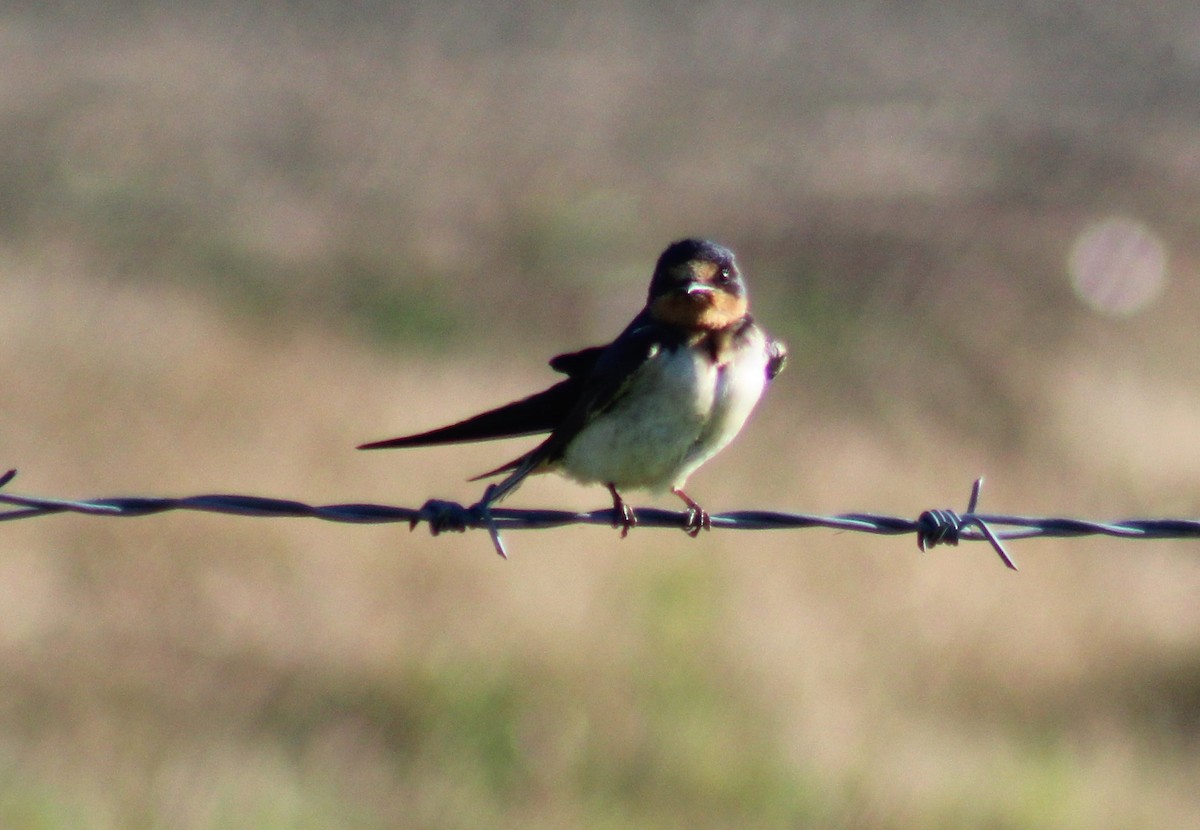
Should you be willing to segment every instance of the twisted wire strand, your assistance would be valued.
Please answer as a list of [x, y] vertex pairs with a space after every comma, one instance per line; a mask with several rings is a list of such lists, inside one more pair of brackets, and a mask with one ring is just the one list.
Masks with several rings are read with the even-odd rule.
[[[210, 494], [178, 498], [160, 497], [120, 497], [79, 500], [23, 496], [0, 492], [0, 503], [12, 508], [0, 511], [0, 522], [64, 513], [127, 518], [154, 515], [176, 509], [255, 517], [305, 517], [334, 522], [364, 524], [406, 522], [412, 529], [424, 522], [433, 534], [487, 529], [498, 554], [507, 556], [499, 531], [555, 528], [570, 525], [617, 525], [618, 516], [612, 508], [585, 512], [561, 510], [500, 508], [481, 503], [468, 507], [452, 501], [430, 500], [419, 508], [363, 503], [312, 505], [293, 500], [229, 494]], [[974, 483], [967, 511], [960, 513], [946, 509], [927, 510], [915, 519], [869, 513], [850, 513], [832, 516], [760, 510], [729, 511], [710, 515], [712, 529], [765, 530], [818, 528], [883, 535], [915, 535], [920, 550], [967, 541], [986, 541], [1009, 569], [1017, 570], [1002, 541], [1040, 537], [1069, 538], [1100, 535], [1127, 539], [1165, 539], [1200, 538], [1200, 519], [1134, 519], [1106, 522], [1069, 518], [1030, 517], [976, 512], [982, 479]], [[638, 527], [687, 528], [691, 518], [688, 513], [654, 508], [636, 508]], [[0, 475], [0, 489], [14, 480], [16, 469]]]

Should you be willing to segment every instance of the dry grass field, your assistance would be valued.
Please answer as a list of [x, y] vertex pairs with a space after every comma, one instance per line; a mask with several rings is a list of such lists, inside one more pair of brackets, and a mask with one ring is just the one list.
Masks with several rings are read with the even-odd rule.
[[[899, 513], [964, 506], [972, 478], [986, 473], [983, 506], [998, 512], [1107, 518], [1196, 515], [1200, 492], [1200, 236], [1200, 8], [1185, 2], [889, 4], [597, 4], [373, 3], [106, 3], [82, 10], [16, 3], [0, 13], [0, 468], [20, 468], [13, 492], [70, 497], [238, 492], [324, 502], [476, 498], [467, 477], [516, 455], [522, 443], [364, 455], [355, 444], [440, 423], [532, 391], [553, 378], [545, 358], [611, 338], [640, 306], [655, 256], [673, 237], [709, 234], [739, 251], [759, 321], [792, 344], [793, 359], [738, 442], [694, 477], [690, 489], [708, 508]], [[127, 520], [61, 516], [0, 524], [0, 826], [7, 828], [881, 828], [1106, 828], [1195, 826], [1200, 805], [1200, 544], [1032, 540], [1011, 545], [1022, 572], [1008, 573], [983, 545], [918, 552], [911, 541], [815, 531], [704, 534], [576, 528], [509, 534], [510, 562], [492, 555], [486, 536], [182, 513]], [[546, 479], [522, 487], [513, 506], [604, 507], [605, 492]]]

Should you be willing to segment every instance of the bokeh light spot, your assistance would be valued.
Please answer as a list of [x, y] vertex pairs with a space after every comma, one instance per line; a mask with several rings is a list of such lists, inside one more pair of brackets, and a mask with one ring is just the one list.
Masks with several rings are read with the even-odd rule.
[[1076, 294], [1094, 310], [1111, 315], [1129, 315], [1146, 309], [1161, 293], [1166, 277], [1166, 248], [1161, 238], [1141, 222], [1123, 217], [1113, 217], [1090, 225], [1075, 240], [1069, 256], [1069, 272]]

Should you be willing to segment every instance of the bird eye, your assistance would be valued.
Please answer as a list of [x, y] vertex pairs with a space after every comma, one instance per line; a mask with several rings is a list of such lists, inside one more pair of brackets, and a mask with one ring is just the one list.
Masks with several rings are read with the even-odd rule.
[[718, 273], [716, 281], [719, 284], [724, 285], [729, 283], [733, 277], [729, 268], [722, 268]]

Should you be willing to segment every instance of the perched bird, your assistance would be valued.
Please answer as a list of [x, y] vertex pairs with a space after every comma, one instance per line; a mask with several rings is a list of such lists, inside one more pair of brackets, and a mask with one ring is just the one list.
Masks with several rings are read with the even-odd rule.
[[554, 357], [549, 365], [568, 378], [541, 392], [444, 427], [417, 434], [365, 444], [358, 449], [409, 447], [476, 441], [549, 433], [544, 441], [525, 454], [472, 480], [507, 474], [499, 483], [491, 486], [482, 503], [485, 508], [510, 494], [530, 473], [557, 472], [579, 482], [605, 484], [613, 500], [614, 524], [625, 536], [638, 520], [619, 492], [631, 488], [674, 493], [689, 507], [685, 530], [693, 537], [710, 526], [709, 516], [683, 489], [690, 474], [726, 446], [738, 433], [769, 382], [784, 368], [787, 347], [764, 332], [749, 315], [746, 287], [731, 250], [708, 240], [686, 239], [671, 244], [658, 258], [645, 307], [612, 343]]

